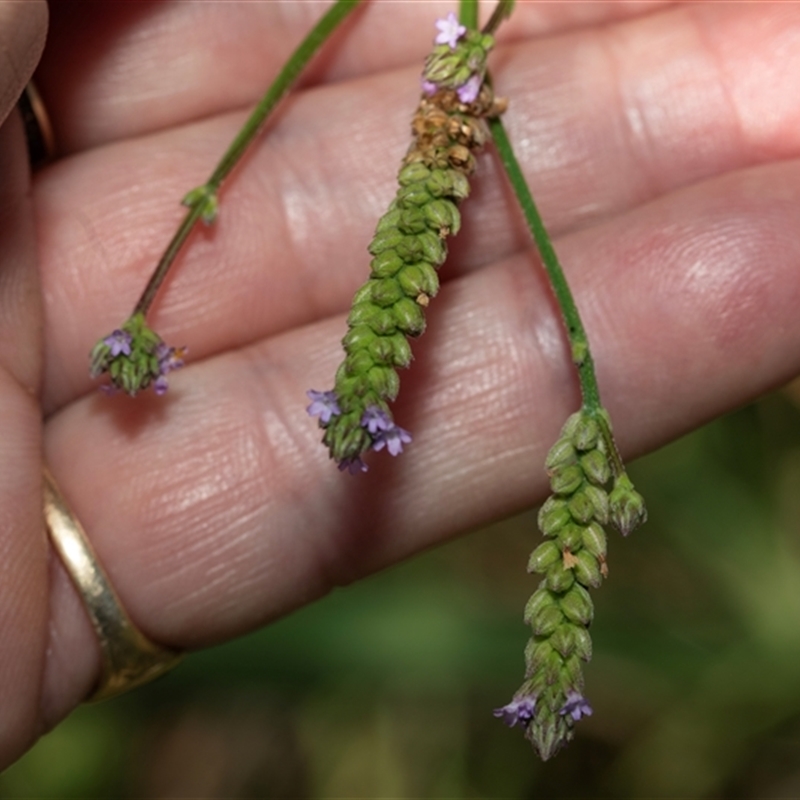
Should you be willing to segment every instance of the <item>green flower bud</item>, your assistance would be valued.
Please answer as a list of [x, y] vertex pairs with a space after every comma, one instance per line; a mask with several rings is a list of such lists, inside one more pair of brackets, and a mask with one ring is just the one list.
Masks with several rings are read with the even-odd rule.
[[377, 334], [384, 335], [394, 333], [397, 327], [396, 318], [390, 309], [385, 309], [368, 302], [364, 302], [354, 305], [348, 317], [348, 324], [352, 327], [364, 325], [368, 327]]
[[[558, 679], [563, 667], [563, 660], [558, 652], [554, 649], [550, 654], [544, 664], [543, 673], [541, 683], [549, 685], [555, 683]], [[536, 683], [536, 677], [534, 677], [534, 683]]]
[[584, 414], [581, 414], [574, 428], [572, 435], [572, 441], [577, 450], [582, 451], [588, 451], [595, 448], [600, 434], [600, 429], [596, 420]]
[[607, 524], [609, 515], [609, 500], [608, 493], [600, 487], [591, 485], [585, 485], [583, 492], [592, 504], [594, 511], [594, 518], [602, 524]]
[[461, 224], [461, 216], [456, 205], [452, 201], [445, 199], [435, 199], [426, 204], [423, 210], [426, 220], [436, 231], [441, 237], [442, 233], [449, 235], [455, 235], [459, 232]]
[[577, 580], [585, 586], [597, 588], [601, 585], [602, 579], [600, 565], [597, 558], [585, 549], [583, 549], [575, 555], [576, 561], [574, 568], [575, 576]]
[[566, 500], [550, 496], [542, 506], [538, 515], [538, 525], [544, 536], [549, 537], [555, 536], [564, 526], [571, 522], [571, 518]]
[[435, 47], [426, 60], [423, 74], [425, 80], [443, 86], [454, 86], [459, 84], [454, 82], [459, 72], [465, 69], [469, 70], [464, 63], [465, 54], [461, 48], [451, 49], [449, 45], [443, 44]]
[[437, 169], [432, 172], [425, 186], [433, 197], [448, 197], [458, 200], [462, 200], [469, 196], [470, 188], [469, 182], [465, 175], [454, 169]]
[[424, 260], [416, 264], [406, 265], [398, 276], [399, 285], [407, 296], [414, 299], [423, 294], [433, 298], [438, 293], [439, 283], [438, 276], [434, 268]]
[[402, 210], [400, 217], [397, 224], [398, 229], [407, 234], [417, 234], [427, 229], [429, 224], [427, 217], [420, 208], [407, 208]]
[[349, 353], [345, 358], [344, 365], [346, 374], [352, 376], [362, 374], [367, 372], [374, 366], [374, 361], [368, 350], [360, 350]]
[[611, 521], [624, 537], [647, 520], [647, 512], [643, 497], [635, 490], [627, 474], [624, 473], [616, 478], [613, 489], [609, 497], [610, 515]]
[[566, 658], [561, 672], [562, 688], [565, 693], [570, 690], [581, 688], [583, 687], [582, 667], [578, 655], [572, 655]]
[[600, 524], [593, 522], [583, 530], [582, 540], [582, 544], [588, 552], [597, 558], [605, 558], [607, 553], [607, 545], [605, 532]]
[[584, 526], [571, 522], [563, 527], [558, 534], [558, 541], [562, 547], [574, 552], [578, 551], [582, 546]]
[[[400, 244], [405, 241], [408, 237], [398, 230], [394, 225], [383, 230], [377, 232], [368, 246], [368, 250], [374, 257], [385, 251], [391, 249], [397, 249]], [[398, 249], [398, 254], [402, 255]]]
[[418, 239], [422, 247], [422, 259], [413, 259], [413, 261], [422, 260], [428, 261], [436, 266], [441, 265], [445, 261], [447, 254], [446, 245], [439, 235], [432, 231], [428, 230], [418, 235]]
[[546, 606], [538, 610], [531, 618], [530, 623], [533, 633], [537, 636], [550, 636], [563, 621], [564, 616], [558, 606], [554, 604]]
[[576, 644], [574, 633], [576, 627], [568, 623], [563, 623], [552, 635], [548, 641], [552, 646], [563, 658], [567, 658], [575, 650]]
[[546, 663], [553, 651], [553, 647], [550, 645], [549, 640], [538, 640], [532, 637], [526, 645], [524, 654], [526, 666], [526, 677], [529, 677], [540, 669]]
[[360, 325], [350, 329], [342, 341], [343, 346], [349, 350], [367, 349], [373, 342], [377, 340], [376, 334], [366, 325]]
[[422, 234], [415, 234], [402, 236], [402, 240], [396, 243], [395, 248], [398, 255], [403, 259], [406, 264], [410, 264], [418, 261], [424, 259], [424, 251], [421, 239]]
[[592, 488], [587, 486], [582, 490], [577, 491], [568, 501], [569, 510], [571, 515], [576, 522], [584, 524], [590, 522], [595, 513], [595, 506], [585, 489]]
[[575, 651], [575, 655], [586, 662], [590, 661], [592, 656], [592, 640], [588, 630], [581, 627], [574, 628]]
[[385, 214], [380, 218], [376, 227], [376, 233], [383, 233], [388, 230], [395, 229], [397, 226], [401, 216], [401, 209], [397, 208], [395, 203], [393, 202]]
[[425, 180], [420, 182], [410, 184], [399, 189], [396, 196], [396, 201], [398, 205], [406, 207], [411, 206], [423, 206], [433, 199], [426, 186]]
[[374, 366], [368, 371], [367, 376], [370, 387], [380, 396], [388, 400], [393, 401], [399, 392], [400, 384], [399, 377], [396, 371], [390, 367]]
[[580, 467], [576, 465], [556, 469], [552, 474], [550, 480], [552, 492], [558, 495], [571, 495], [583, 484], [584, 480], [583, 472]]
[[409, 343], [401, 333], [397, 333], [386, 339], [392, 343], [393, 354], [392, 361], [396, 367], [407, 367], [410, 363], [413, 357]]
[[556, 593], [562, 593], [571, 587], [575, 580], [575, 575], [571, 569], [565, 569], [563, 563], [560, 561], [551, 565], [548, 569], [546, 575], [546, 582], [547, 588]]
[[549, 471], [566, 466], [574, 465], [577, 461], [577, 456], [574, 447], [569, 439], [559, 439], [548, 453], [545, 463], [545, 468]]
[[576, 583], [561, 599], [559, 605], [561, 610], [568, 620], [576, 624], [587, 626], [592, 622], [594, 610], [593, 605], [590, 595], [583, 587]]
[[424, 332], [426, 324], [424, 314], [422, 308], [415, 302], [403, 296], [392, 308], [392, 312], [396, 321], [397, 327], [409, 336], [419, 336]]
[[544, 608], [548, 606], [556, 605], [556, 600], [550, 592], [542, 585], [529, 599], [526, 605], [523, 617], [525, 624], [529, 624], [532, 618]]
[[392, 337], [379, 337], [374, 340], [367, 349], [367, 351], [375, 364], [381, 366], [390, 366], [394, 364], [394, 349], [392, 341]]
[[370, 300], [377, 305], [385, 308], [394, 305], [404, 294], [398, 281], [394, 278], [372, 278], [366, 285], [370, 287]]
[[580, 457], [580, 464], [589, 480], [594, 484], [601, 486], [605, 485], [611, 477], [611, 472], [608, 460], [605, 454], [595, 447]]
[[423, 162], [416, 162], [403, 166], [399, 171], [397, 180], [400, 186], [404, 187], [411, 184], [426, 180], [431, 175], [431, 171]]
[[406, 264], [399, 256], [395, 250], [391, 249], [382, 252], [373, 258], [371, 262], [372, 275], [379, 278], [392, 277]]
[[552, 564], [560, 561], [562, 556], [561, 550], [552, 540], [548, 540], [538, 546], [530, 556], [527, 568], [528, 572], [544, 573]]

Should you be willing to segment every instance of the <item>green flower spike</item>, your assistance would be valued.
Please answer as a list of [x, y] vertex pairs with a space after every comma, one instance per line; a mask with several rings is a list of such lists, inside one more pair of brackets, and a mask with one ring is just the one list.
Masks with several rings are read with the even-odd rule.
[[[552, 493], [541, 508], [538, 522], [545, 541], [531, 555], [527, 569], [545, 576], [526, 606], [524, 618], [533, 631], [525, 651], [526, 679], [509, 704], [494, 711], [510, 727], [518, 723], [543, 760], [548, 760], [574, 736], [574, 724], [594, 711], [583, 693], [582, 663], [591, 660], [592, 644], [588, 629], [595, 610], [588, 590], [598, 588], [607, 575], [605, 526], [610, 522], [626, 535], [647, 518], [643, 499], [633, 488], [615, 444], [609, 417], [601, 402], [589, 342], [570, 289], [499, 117], [488, 121], [494, 142], [535, 242], [561, 312], [581, 390], [582, 408], [568, 419], [559, 438], [547, 456], [546, 465]], [[613, 479], [610, 495], [606, 487]]]
[[156, 394], [164, 394], [167, 389], [166, 374], [184, 365], [185, 349], [168, 347], [159, 336], [147, 326], [143, 313], [135, 313], [118, 329], [99, 341], [92, 350], [90, 374], [93, 379], [108, 372], [113, 387], [134, 396], [152, 384]]
[[420, 336], [425, 330], [425, 309], [440, 287], [437, 272], [447, 256], [446, 239], [460, 230], [459, 203], [470, 194], [469, 178], [475, 167], [475, 156], [489, 136], [486, 120], [504, 111], [504, 104], [496, 100], [490, 86], [485, 81], [486, 57], [495, 40], [489, 35], [453, 26], [449, 19], [437, 23], [443, 43], [436, 46], [426, 64], [423, 80], [423, 96], [412, 121], [413, 141], [399, 171], [397, 194], [379, 223], [368, 250], [372, 256], [370, 279], [355, 293], [348, 321], [349, 330], [342, 342], [346, 355], [336, 374], [334, 388], [326, 392], [310, 391], [309, 414], [317, 415], [324, 432], [322, 440], [339, 466], [353, 472], [366, 469], [361, 457], [366, 450], [386, 447], [393, 456], [402, 451], [402, 444], [410, 442], [410, 434], [394, 424], [388, 406], [399, 394], [398, 368], [409, 366], [413, 355], [407, 338]]

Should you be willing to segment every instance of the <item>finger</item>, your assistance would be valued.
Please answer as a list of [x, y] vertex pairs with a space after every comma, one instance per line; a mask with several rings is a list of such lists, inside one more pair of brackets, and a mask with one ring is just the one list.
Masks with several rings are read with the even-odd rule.
[[27, 0], [23, 3], [0, 3], [0, 50], [3, 60], [3, 68], [0, 72], [0, 124], [4, 121], [15, 104], [34, 71], [43, 49], [47, 27], [47, 0]]
[[[497, 84], [513, 98], [507, 124], [552, 234], [562, 233], [629, 209], [675, 187], [747, 165], [798, 154], [800, 135], [796, 108], [782, 99], [800, 65], [778, 82], [770, 80], [775, 65], [769, 53], [784, 52], [787, 38], [800, 36], [800, 7], [715, 5], [706, 10], [680, 9], [591, 36], [580, 32], [551, 43], [527, 44], [498, 53]], [[153, 310], [160, 333], [175, 345], [188, 344], [195, 359], [343, 310], [367, 270], [366, 247], [378, 218], [393, 196], [395, 171], [407, 144], [407, 111], [417, 99], [411, 71], [306, 92], [291, 101], [280, 121], [223, 193], [220, 219], [211, 231], [198, 231]], [[201, 181], [205, 170], [234, 134], [242, 118], [227, 116], [174, 132], [76, 157], [39, 177], [37, 203], [48, 310], [48, 408], [53, 408], [89, 389], [85, 358], [94, 341], [126, 317], [183, 212], [174, 199]], [[456, 240], [442, 277], [457, 275], [526, 247], [529, 240], [503, 178], [489, 158], [482, 158], [473, 196], [464, 205], [464, 230]], [[780, 56], [783, 70], [790, 55]]]
[[[8, 764], [33, 742], [38, 733], [40, 695], [47, 640], [48, 597], [47, 550], [41, 508], [41, 421], [37, 398], [41, 368], [41, 308], [37, 291], [35, 254], [25, 146], [20, 118], [14, 112], [0, 128], [0, 562], [3, 566], [0, 584], [0, 629], [3, 633], [3, 646], [0, 650], [0, 705], [3, 709], [0, 730], [0, 767]], [[7, 32], [0, 21], [0, 31]]]
[[[417, 357], [396, 412], [399, 423], [413, 431], [415, 441], [398, 460], [373, 456], [371, 473], [355, 478], [337, 471], [318, 442], [319, 432], [304, 411], [306, 387], [324, 385], [338, 357], [333, 342], [344, 321], [335, 318], [190, 367], [177, 377], [170, 402], [114, 403], [98, 396], [81, 400], [54, 417], [46, 431], [48, 456], [134, 618], [157, 640], [194, 647], [238, 634], [352, 580], [471, 527], [534, 503], [545, 493], [544, 455], [565, 417], [579, 402], [561, 328], [540, 270], [529, 256], [522, 255], [446, 284], [428, 334], [415, 349]], [[684, 190], [618, 219], [559, 241], [594, 350], [601, 386], [623, 450], [630, 456], [655, 446], [800, 372], [800, 326], [796, 312], [800, 294], [800, 245], [795, 238], [800, 161], [730, 175]]]
[[[330, 4], [317, 2], [136, 3], [78, 2], [53, 2], [51, 34], [39, 74], [42, 92], [53, 117], [60, 151], [68, 153], [110, 141], [139, 135], [252, 104], [262, 93], [308, 31]], [[431, 46], [435, 19], [453, 10], [453, 3], [429, 2], [424, 3], [366, 3], [327, 44], [302, 82], [307, 85], [350, 78], [410, 64], [420, 65]], [[608, 21], [651, 11], [662, 2], [519, 3], [511, 21], [504, 26], [501, 39], [510, 40]]]

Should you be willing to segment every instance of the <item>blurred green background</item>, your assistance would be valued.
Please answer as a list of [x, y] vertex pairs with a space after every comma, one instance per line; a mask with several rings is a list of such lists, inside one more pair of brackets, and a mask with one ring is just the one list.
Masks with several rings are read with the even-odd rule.
[[506, 703], [520, 682], [526, 633], [520, 614], [537, 581], [524, 571], [528, 553], [539, 541], [534, 510], [492, 526], [333, 595], [249, 637], [191, 656], [176, 672], [149, 687], [108, 703], [82, 707], [0, 778], [1, 797], [406, 797], [410, 798], [657, 797], [800, 797], [800, 412], [792, 386], [695, 433], [634, 464], [630, 473], [649, 503], [650, 521], [627, 540], [610, 539], [610, 580], [595, 594], [594, 659], [585, 672], [595, 715], [577, 724], [578, 738], [548, 764], [540, 764], [521, 735], [492, 717], [492, 708]]

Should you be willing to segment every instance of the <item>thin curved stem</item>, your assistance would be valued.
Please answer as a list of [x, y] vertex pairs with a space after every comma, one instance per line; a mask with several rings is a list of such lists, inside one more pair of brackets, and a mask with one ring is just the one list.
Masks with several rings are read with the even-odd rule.
[[213, 221], [216, 209], [216, 194], [223, 181], [233, 169], [261, 130], [268, 116], [288, 90], [310, 60], [337, 27], [358, 4], [361, 0], [338, 0], [318, 22], [294, 52], [252, 113], [214, 170], [207, 183], [190, 193], [184, 201], [190, 208], [157, 265], [134, 310], [134, 314], [139, 313], [146, 314], [176, 257], [198, 220], [202, 218], [207, 222]]

